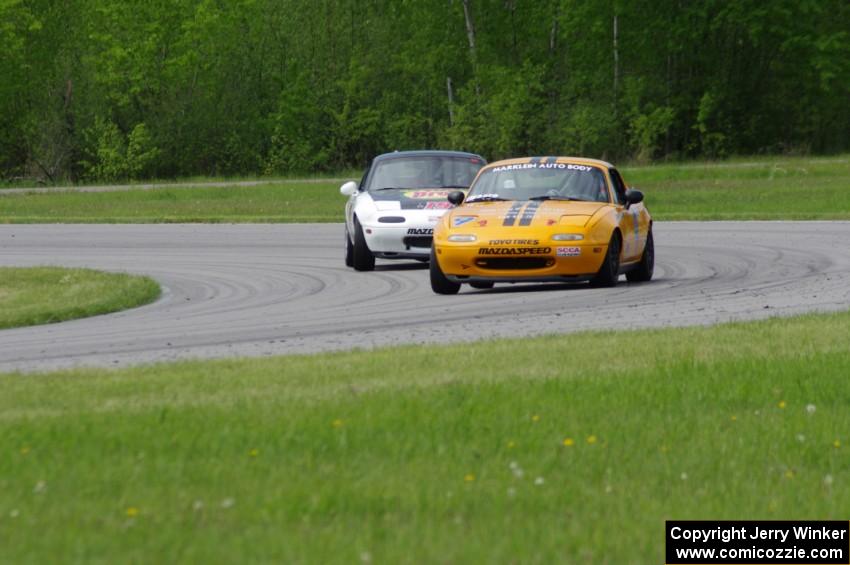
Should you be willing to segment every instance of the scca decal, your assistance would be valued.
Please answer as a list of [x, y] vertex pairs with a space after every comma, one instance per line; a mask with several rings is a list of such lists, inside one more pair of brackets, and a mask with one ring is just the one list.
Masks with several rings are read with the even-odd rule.
[[425, 200], [432, 200], [445, 199], [451, 191], [445, 190], [418, 190], [416, 191], [407, 191], [403, 193], [406, 198]]
[[407, 235], [433, 235], [433, 228], [409, 228], [407, 231]]
[[477, 251], [479, 255], [541, 255], [550, 254], [552, 250], [550, 247], [545, 247], [539, 248], [481, 248]]
[[476, 216], [461, 216], [453, 218], [453, 226], [456, 227], [466, 224], [476, 219]]
[[581, 248], [577, 247], [556, 247], [556, 256], [569, 257], [580, 256], [581, 252]]

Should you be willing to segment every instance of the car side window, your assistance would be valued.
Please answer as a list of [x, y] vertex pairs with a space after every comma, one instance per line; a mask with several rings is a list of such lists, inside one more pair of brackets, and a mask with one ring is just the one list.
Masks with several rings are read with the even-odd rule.
[[616, 203], [623, 205], [626, 201], [626, 187], [619, 173], [616, 169], [610, 169], [609, 171], [614, 190], [615, 198]]
[[367, 167], [364, 172], [360, 182], [358, 186], [358, 190], [362, 191], [365, 190], [366, 182], [367, 182], [369, 173], [371, 168]]

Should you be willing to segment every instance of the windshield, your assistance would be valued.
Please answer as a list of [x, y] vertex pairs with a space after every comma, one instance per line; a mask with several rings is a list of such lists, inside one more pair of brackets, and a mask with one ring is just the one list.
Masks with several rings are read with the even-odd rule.
[[477, 173], [485, 163], [480, 159], [475, 157], [412, 156], [392, 158], [379, 161], [371, 171], [367, 190], [371, 191], [392, 188], [416, 189], [425, 188], [468, 188]]
[[583, 165], [559, 163], [546, 164], [526, 163], [514, 165], [497, 166], [483, 172], [469, 192], [466, 202], [493, 200], [528, 200], [532, 199], [574, 200], [604, 202], [609, 202], [608, 190], [604, 175], [599, 168]]

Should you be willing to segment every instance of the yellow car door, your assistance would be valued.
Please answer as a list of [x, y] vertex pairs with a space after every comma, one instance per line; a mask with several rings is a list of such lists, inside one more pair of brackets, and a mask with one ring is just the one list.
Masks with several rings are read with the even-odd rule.
[[641, 214], [642, 204], [633, 205], [626, 209], [626, 187], [618, 171], [612, 168], [609, 173], [613, 190], [612, 192], [617, 212], [618, 223], [623, 240], [622, 245], [621, 262], [625, 263], [640, 259], [646, 235], [646, 227], [641, 228]]

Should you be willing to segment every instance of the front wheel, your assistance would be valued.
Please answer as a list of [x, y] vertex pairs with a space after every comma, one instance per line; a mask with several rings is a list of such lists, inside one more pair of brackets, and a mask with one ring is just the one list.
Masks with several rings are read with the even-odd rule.
[[652, 280], [654, 269], [654, 243], [651, 228], [648, 233], [646, 242], [642, 257], [636, 268], [626, 274], [626, 277], [629, 282], [646, 282]]
[[431, 250], [429, 269], [430, 273], [430, 281], [432, 290], [438, 294], [450, 295], [459, 293], [461, 285], [452, 281], [447, 278], [440, 268], [436, 258], [436, 254], [433, 246]]
[[348, 267], [353, 267], [354, 263], [353, 256], [354, 251], [349, 234], [348, 230], [346, 225], [344, 233], [345, 239], [345, 265]]
[[619, 273], [621, 244], [620, 237], [618, 232], [614, 232], [609, 243], [606, 255], [602, 265], [595, 277], [591, 281], [591, 285], [599, 287], [612, 287], [617, 284], [619, 277]]
[[354, 222], [355, 234], [352, 257], [353, 268], [358, 271], [370, 271], [374, 270], [375, 264], [375, 257], [368, 247], [365, 238], [361, 224], [355, 216]]

